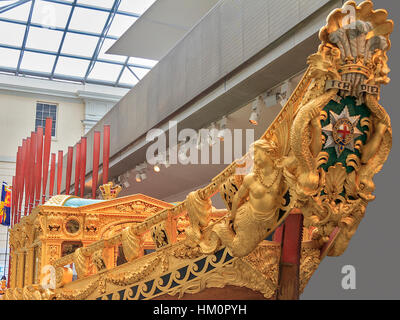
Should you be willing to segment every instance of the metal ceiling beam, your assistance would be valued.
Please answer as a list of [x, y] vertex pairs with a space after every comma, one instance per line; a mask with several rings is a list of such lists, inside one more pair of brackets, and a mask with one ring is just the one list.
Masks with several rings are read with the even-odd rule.
[[58, 51], [55, 59], [51, 73], [50, 79], [52, 79], [54, 75], [55, 70], [59, 59], [60, 55], [65, 39], [70, 23], [74, 12], [77, 1], [78, 0], [74, 0], [70, 11], [63, 35], [59, 45]]
[[99, 39], [88, 67], [84, 78], [85, 80], [86, 81], [90, 73], [93, 69], [104, 42], [104, 36], [107, 34], [110, 27], [112, 23], [119, 6], [121, 2], [121, 0], [114, 0], [114, 3], [112, 7], [111, 12], [110, 10], [105, 24], [103, 28], [101, 36]]
[[[32, 71], [28, 70], [21, 69], [20, 71], [20, 75], [29, 76], [33, 77], [49, 79], [49, 78], [51, 74], [49, 73]], [[66, 76], [58, 74], [54, 74], [53, 79], [54, 80], [60, 80], [81, 83], [83, 83], [83, 78], [76, 77], [70, 76]], [[110, 81], [94, 80], [87, 79], [86, 83], [91, 84], [110, 86], [115, 87], [115, 83]], [[15, 73], [15, 68], [0, 67], [0, 72], [7, 73]], [[134, 86], [133, 85], [129, 85], [121, 84], [117, 87], [122, 88], [130, 89]]]
[[19, 73], [19, 71], [22, 61], [26, 45], [27, 39], [29, 32], [33, 12], [35, 4], [35, 0], [32, 0], [28, 18], [26, 25], [25, 32], [24, 36], [21, 50], [17, 66], [16, 71], [16, 75], [20, 74]]
[[[77, 30], [73, 29], [68, 29], [68, 33], [72, 33], [82, 35], [97, 37], [99, 37], [102, 35], [99, 33], [95, 33], [84, 31]], [[26, 25], [26, 21], [6, 18], [0, 17], [0, 22], [4, 22], [16, 24], [21, 25]], [[44, 28], [43, 25], [36, 23], [31, 22], [31, 27], [40, 28]], [[59, 31], [63, 32], [67, 29], [64, 28], [56, 27], [51, 27], [51, 30]], [[119, 38], [115, 36], [109, 35], [104, 36], [108, 39], [114, 40], [118, 40]]]
[[118, 86], [121, 78], [126, 67], [129, 61], [130, 57], [127, 57], [125, 61], [124, 65], [121, 70], [119, 75], [115, 83], [115, 86]]
[[131, 66], [127, 66], [128, 70], [136, 77], [139, 82], [140, 80], [140, 79], [136, 74], [130, 67]]
[[[57, 52], [31, 48], [25, 48], [24, 51], [29, 52], [44, 54], [55, 56], [57, 55]], [[63, 53], [59, 53], [60, 57], [64, 57], [82, 60], [90, 61], [92, 59], [89, 57], [82, 56], [76, 55]], [[98, 59], [97, 61], [110, 64], [119, 65], [123, 66], [124, 62], [115, 61], [111, 60], [103, 59]], [[3, 48], [17, 50], [22, 50], [22, 47], [15, 46], [3, 44], [0, 44], [0, 48]], [[143, 65], [135, 64], [128, 64], [129, 67], [132, 67], [145, 69], [149, 70], [153, 67]]]
[[0, 7], [0, 14], [1, 14], [10, 10], [14, 8], [24, 4], [32, 0], [21, 0], [19, 1], [18, 1], [14, 3], [4, 6]]
[[[110, 12], [110, 9], [102, 7], [95, 6], [81, 3], [79, 3], [75, 6], [77, 7], [94, 10], [105, 12]], [[139, 18], [140, 16], [140, 14], [132, 13], [125, 11], [119, 11], [119, 10], [115, 13], [127, 16]], [[71, 2], [69, 2], [61, 0], [44, 0], [42, 1], [58, 4], [68, 5], [71, 6]], [[129, 0], [131, 1], [133, 0]]]

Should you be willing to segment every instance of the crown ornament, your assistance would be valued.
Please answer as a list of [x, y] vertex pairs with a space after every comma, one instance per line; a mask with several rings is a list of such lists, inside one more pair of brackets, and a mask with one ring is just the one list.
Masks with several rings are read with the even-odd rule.
[[338, 90], [337, 100], [350, 96], [356, 97], [358, 105], [365, 102], [365, 94], [372, 94], [377, 95], [379, 101], [380, 84], [386, 84], [390, 81], [388, 74], [390, 70], [387, 65], [388, 58], [387, 53], [391, 45], [389, 37], [393, 29], [393, 20], [387, 20], [388, 13], [384, 10], [373, 10], [373, 2], [365, 1], [358, 5], [353, 1], [347, 1], [342, 8], [334, 10], [327, 18], [327, 23], [321, 30], [319, 36], [322, 43], [317, 53], [309, 57], [308, 61], [312, 73], [317, 76], [327, 75], [325, 91], [333, 88]]
[[111, 200], [117, 198], [118, 195], [122, 189], [123, 188], [119, 185], [116, 185], [114, 186], [113, 182], [109, 182], [106, 184], [104, 184], [99, 187], [101, 193], [104, 200]]

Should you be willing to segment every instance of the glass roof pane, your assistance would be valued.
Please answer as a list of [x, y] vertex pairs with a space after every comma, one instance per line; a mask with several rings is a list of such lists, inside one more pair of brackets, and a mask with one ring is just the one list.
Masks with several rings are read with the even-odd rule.
[[135, 74], [141, 79], [151, 70], [148, 69], [138, 68], [130, 67]]
[[25, 32], [26, 27], [22, 25], [20, 25], [4, 22], [0, 22], [0, 43], [3, 44], [12, 45], [16, 46], [21, 47], [23, 40]]
[[75, 8], [75, 10], [71, 20], [70, 27], [71, 29], [75, 29], [85, 31], [101, 34], [106, 22], [109, 13], [105, 12], [99, 11], [82, 8]]
[[123, 11], [127, 11], [133, 13], [139, 14], [143, 14], [156, 0], [142, 0], [138, 1], [126, 0], [122, 0], [120, 6], [119, 5], [119, 10]]
[[114, 0], [95, 0], [97, 1], [89, 0], [78, 0], [78, 3], [84, 4], [91, 5], [95, 6], [109, 9], [112, 8], [113, 4], [114, 4]]
[[115, 82], [117, 79], [121, 71], [122, 67], [122, 66], [106, 63], [96, 62], [93, 69], [89, 75], [88, 79], [101, 80]]
[[131, 57], [129, 61], [130, 64], [144, 65], [145, 66], [153, 67], [159, 62], [155, 60], [151, 60], [142, 58]]
[[16, 50], [3, 48], [0, 48], [0, 68], [3, 67], [16, 68], [17, 66], [18, 61], [20, 53], [20, 50]]
[[124, 15], [116, 14], [110, 28], [108, 32], [109, 35], [120, 37], [137, 19], [137, 18], [132, 17]]
[[43, 1], [35, 1], [35, 8], [32, 17], [32, 22], [37, 23], [43, 26], [43, 27], [54, 28], [56, 27], [65, 28], [70, 12], [72, 7], [68, 5], [57, 4], [55, 3], [51, 3]]
[[[20, 5], [3, 13], [0, 14], [0, 17], [5, 18], [14, 19], [23, 21], [27, 21], [30, 9], [31, 3], [29, 2], [22, 5]], [[17, 1], [4, 1], [4, 5], [2, 0], [1, 2], [0, 0], [0, 7], [2, 7], [9, 4], [15, 3]]]
[[125, 62], [126, 58], [127, 57], [122, 56], [109, 54], [105, 54], [106, 51], [114, 44], [115, 40], [109, 39], [105, 39], [102, 47], [99, 54], [98, 58], [101, 59], [112, 60], [114, 61]]
[[125, 69], [120, 80], [120, 83], [123, 84], [134, 85], [138, 83], [138, 81], [136, 77], [126, 68]]
[[61, 53], [65, 53], [89, 57], [92, 57], [94, 51], [97, 45], [99, 37], [88, 36], [77, 34], [71, 33], [67, 33], [65, 39]]
[[85, 76], [89, 63], [89, 61], [64, 57], [60, 57], [58, 61], [57, 66], [55, 72], [57, 74], [70, 76], [83, 78]]
[[31, 52], [25, 52], [23, 56], [22, 62], [21, 65], [21, 69], [26, 70], [42, 72], [50, 73], [54, 64], [55, 56], [51, 55], [35, 53]]
[[57, 52], [59, 47], [63, 32], [45, 28], [41, 28], [31, 27], [28, 35], [26, 47], [31, 48], [40, 49], [50, 51]]

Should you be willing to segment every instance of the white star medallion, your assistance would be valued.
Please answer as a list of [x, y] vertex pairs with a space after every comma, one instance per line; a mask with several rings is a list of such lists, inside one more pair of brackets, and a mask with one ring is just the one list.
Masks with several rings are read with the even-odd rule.
[[354, 140], [358, 137], [363, 134], [357, 127], [360, 115], [356, 116], [350, 116], [347, 105], [339, 115], [330, 110], [331, 122], [326, 126], [321, 129], [327, 135], [327, 139], [325, 143], [324, 148], [335, 147], [337, 158], [346, 149], [354, 151]]

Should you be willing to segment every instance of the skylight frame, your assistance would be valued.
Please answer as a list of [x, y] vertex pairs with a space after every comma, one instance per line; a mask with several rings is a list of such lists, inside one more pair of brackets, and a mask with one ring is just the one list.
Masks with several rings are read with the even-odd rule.
[[[110, 28], [116, 15], [122, 15], [132, 17], [132, 24], [141, 15], [117, 9], [120, 3], [127, 0], [114, 0], [112, 8], [105, 8], [80, 2], [77, 0], [70, 1], [60, 0], [39, 0], [44, 2], [68, 6], [69, 14], [65, 27], [59, 26], [51, 27], [52, 30], [62, 32], [62, 36], [57, 50], [51, 51], [35, 48], [31, 48], [27, 46], [27, 41], [31, 28], [45, 28], [39, 23], [32, 22], [32, 15], [34, 14], [35, 4], [38, 0], [16, 0], [15, 2], [4, 6], [0, 6], [0, 21], [3, 22], [25, 26], [25, 31], [23, 40], [20, 46], [1, 43], [0, 38], [0, 48], [11, 49], [16, 50], [19, 55], [18, 62], [16, 68], [4, 67], [0, 66], [0, 72], [12, 73], [17, 75], [46, 78], [53, 80], [60, 80], [76, 82], [84, 84], [88, 83], [126, 88], [132, 88], [135, 84], [129, 85], [120, 81], [125, 70], [132, 72], [136, 79], [140, 80], [138, 76], [133, 72], [133, 68], [140, 68], [149, 70], [154, 66], [144, 64], [132, 63], [129, 57], [116, 58], [111, 55], [109, 59], [105, 57], [101, 53], [103, 44], [106, 39], [117, 41], [118, 37], [107, 34]], [[100, 11], [107, 13], [107, 20], [101, 33], [90, 32], [77, 29], [69, 28], [71, 21], [73, 17], [75, 8], [81, 8]], [[89, 50], [90, 56], [82, 56], [75, 54], [66, 54], [62, 50], [67, 33], [94, 37], [98, 40], [94, 51]], [[36, 70], [27, 70], [21, 67], [25, 51], [29, 52], [55, 56], [51, 72], [43, 72]], [[90, 61], [87, 70], [83, 77], [56, 74], [57, 64], [61, 57]], [[91, 77], [91, 72], [97, 62], [110, 64], [122, 67], [117, 78], [112, 81], [98, 81]], [[11, 10], [28, 2], [30, 6], [29, 15], [21, 19], [15, 15], [15, 19], [1, 17], [1, 13]]]

